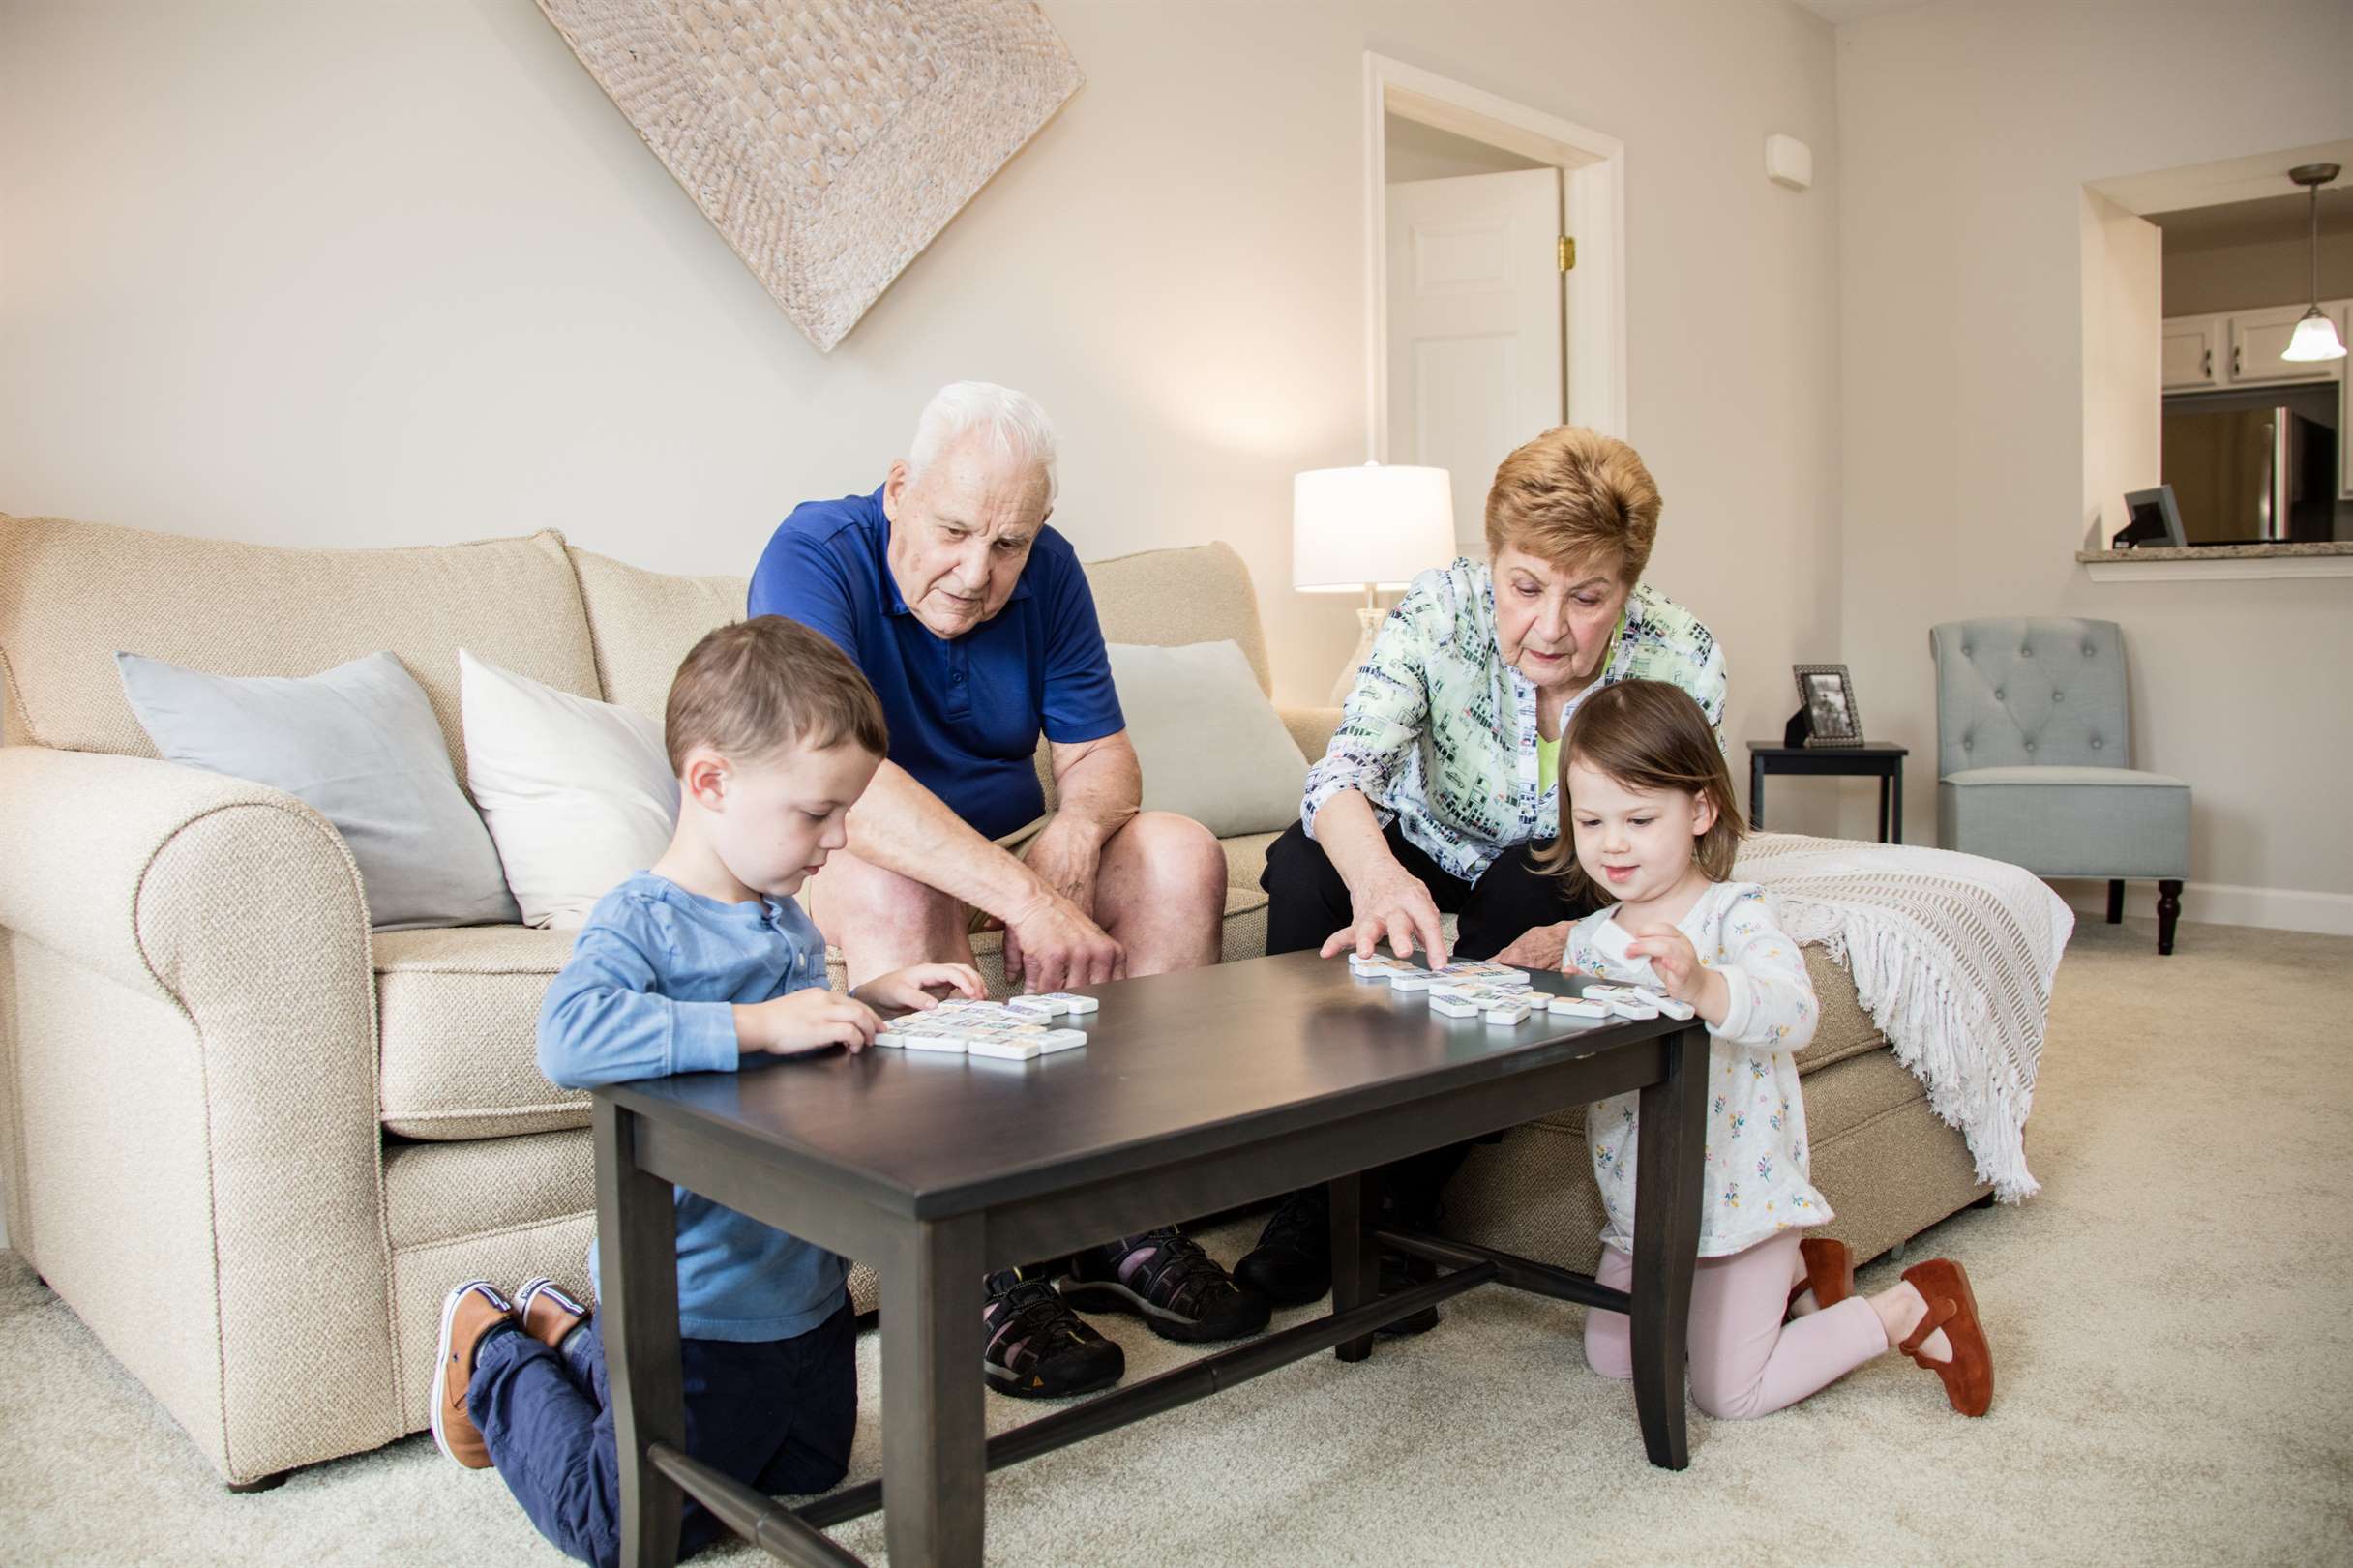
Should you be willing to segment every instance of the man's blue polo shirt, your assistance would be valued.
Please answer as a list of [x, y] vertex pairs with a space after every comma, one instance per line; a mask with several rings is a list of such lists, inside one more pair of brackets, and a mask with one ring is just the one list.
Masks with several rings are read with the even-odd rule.
[[800, 504], [775, 531], [751, 579], [747, 613], [789, 616], [829, 636], [865, 672], [880, 698], [890, 728], [890, 758], [949, 805], [973, 830], [993, 839], [1016, 831], [1042, 814], [1045, 804], [1032, 760], [1041, 728], [1050, 741], [1073, 744], [1101, 738], [1125, 728], [1090, 591], [1072, 547], [1052, 527], [1041, 527], [1009, 601], [999, 614], [957, 638], [942, 639], [923, 625], [905, 605], [886, 563], [890, 527], [879, 489], [870, 495]]

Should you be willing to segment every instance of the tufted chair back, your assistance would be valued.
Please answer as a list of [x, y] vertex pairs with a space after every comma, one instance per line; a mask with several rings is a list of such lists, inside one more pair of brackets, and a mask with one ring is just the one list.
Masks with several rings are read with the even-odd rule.
[[2130, 767], [2125, 657], [2120, 628], [2113, 622], [2066, 618], [1990, 618], [1939, 624], [1930, 631], [1936, 669], [1940, 777], [1977, 768], [2027, 765]]

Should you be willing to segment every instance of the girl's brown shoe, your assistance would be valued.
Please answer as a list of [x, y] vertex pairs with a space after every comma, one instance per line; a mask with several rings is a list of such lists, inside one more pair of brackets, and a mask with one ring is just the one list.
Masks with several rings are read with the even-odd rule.
[[[1983, 1416], [1989, 1407], [1993, 1390], [1993, 1367], [1988, 1345], [1966, 1272], [1956, 1261], [1936, 1257], [1907, 1268], [1902, 1277], [1914, 1286], [1927, 1304], [1927, 1312], [1898, 1348], [1940, 1376], [1953, 1409], [1966, 1417]], [[1935, 1361], [1919, 1352], [1921, 1345], [1939, 1328], [1945, 1332], [1953, 1355], [1950, 1361]]]
[[1790, 1291], [1789, 1306], [1794, 1310], [1799, 1298], [1810, 1290], [1814, 1296], [1817, 1310], [1827, 1309], [1853, 1295], [1855, 1288], [1855, 1274], [1852, 1257], [1846, 1244], [1833, 1238], [1809, 1238], [1801, 1241], [1801, 1254], [1807, 1272], [1806, 1281]]

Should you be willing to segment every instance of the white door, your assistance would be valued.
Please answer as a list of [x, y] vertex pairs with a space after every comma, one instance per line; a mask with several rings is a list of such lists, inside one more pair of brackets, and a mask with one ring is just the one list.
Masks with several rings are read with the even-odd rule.
[[2162, 325], [2161, 386], [2166, 390], [2219, 386], [2216, 317], [2167, 319]]
[[1387, 188], [1388, 459], [1443, 467], [1451, 475], [1457, 534], [1469, 555], [1484, 557], [1484, 502], [1498, 464], [1512, 449], [1564, 421], [1564, 288], [1558, 258], [1562, 203], [1560, 170], [1549, 168], [1398, 184]]

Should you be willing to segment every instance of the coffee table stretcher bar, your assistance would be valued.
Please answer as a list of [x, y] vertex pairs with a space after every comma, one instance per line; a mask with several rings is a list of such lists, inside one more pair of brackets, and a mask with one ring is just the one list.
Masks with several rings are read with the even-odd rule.
[[[1348, 1361], [1370, 1353], [1374, 1329], [1487, 1282], [1629, 1313], [1640, 1429], [1653, 1464], [1684, 1467], [1683, 1342], [1696, 1252], [1708, 1035], [1700, 1027], [1661, 1020], [1580, 1026], [1610, 1045], [1529, 1071], [1406, 1096], [1371, 1109], [1113, 1178], [1033, 1188], [953, 1215], [893, 1212], [866, 1180], [711, 1111], [717, 1098], [670, 1092], [692, 1079], [610, 1086], [594, 1094], [599, 1223], [610, 1297], [602, 1302], [619, 1452], [622, 1562], [643, 1568], [674, 1564], [683, 1487], [730, 1525], [786, 1562], [837, 1565], [858, 1560], [819, 1531], [888, 1502], [887, 1540], [893, 1561], [976, 1566], [982, 1557], [985, 1472], [1179, 1405], [1330, 1346]], [[1334, 1312], [985, 1438], [978, 1281], [990, 1260], [1049, 1255], [1180, 1214], [1231, 1206], [1320, 1179], [1330, 1180], [1334, 1228]], [[882, 1286], [884, 1475], [789, 1511], [684, 1455], [671, 1182], [875, 1265]], [[1395, 1295], [1376, 1296], [1375, 1237], [1357, 1176], [1346, 1173], [1635, 1086], [1642, 1094], [1634, 1287], [1629, 1295], [1547, 1265], [1431, 1236], [1379, 1234], [1379, 1241], [1440, 1262], [1448, 1272]], [[1556, 1028], [1539, 1016], [1519, 1026], [1545, 1041]]]

